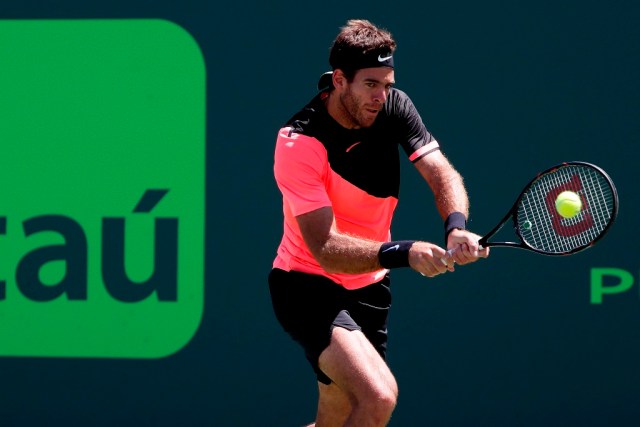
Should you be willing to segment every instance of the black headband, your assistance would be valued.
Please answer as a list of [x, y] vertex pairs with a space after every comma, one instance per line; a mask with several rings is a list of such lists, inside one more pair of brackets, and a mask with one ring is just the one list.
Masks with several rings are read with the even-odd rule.
[[331, 65], [333, 69], [356, 70], [364, 68], [385, 67], [394, 68], [393, 53], [387, 50], [387, 51], [374, 50], [369, 52], [357, 54], [350, 52], [339, 51], [335, 52], [330, 59]]
[[[382, 52], [378, 50], [365, 53], [357, 54], [350, 52], [348, 54], [340, 50], [331, 53], [330, 63], [333, 69], [341, 69], [347, 71], [353, 71], [364, 68], [387, 67], [394, 68], [393, 56], [392, 52], [386, 51]], [[333, 87], [332, 80], [333, 71], [328, 71], [321, 76], [318, 82], [318, 90], [321, 91], [329, 90]]]

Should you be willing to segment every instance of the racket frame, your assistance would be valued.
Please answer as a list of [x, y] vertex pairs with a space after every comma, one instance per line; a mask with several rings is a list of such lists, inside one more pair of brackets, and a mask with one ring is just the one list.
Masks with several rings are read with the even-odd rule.
[[[508, 212], [500, 222], [489, 232], [480, 239], [479, 243], [481, 247], [513, 247], [528, 250], [545, 255], [552, 256], [564, 256], [573, 254], [591, 247], [607, 233], [615, 220], [618, 212], [618, 196], [616, 188], [612, 180], [606, 172], [601, 168], [591, 163], [580, 161], [568, 161], [551, 167], [539, 173], [521, 190], [520, 194]], [[550, 252], [535, 248], [526, 242], [522, 235], [518, 226], [517, 218], [518, 210], [520, 203], [525, 194], [534, 183], [542, 176], [546, 174], [551, 173], [560, 168], [574, 165], [586, 167], [597, 170], [607, 181], [612, 191], [613, 200], [612, 213], [611, 218], [599, 235], [587, 244], [562, 252]], [[510, 218], [516, 235], [520, 240], [520, 242], [507, 241], [505, 242], [490, 242], [489, 239], [499, 232], [507, 223]]]

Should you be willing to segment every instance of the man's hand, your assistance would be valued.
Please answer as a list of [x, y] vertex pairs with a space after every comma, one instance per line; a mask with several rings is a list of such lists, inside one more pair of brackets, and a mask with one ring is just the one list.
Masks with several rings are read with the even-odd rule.
[[487, 258], [489, 255], [489, 248], [480, 248], [479, 243], [478, 243], [481, 237], [474, 233], [464, 230], [453, 229], [448, 237], [447, 247], [451, 255], [446, 257], [449, 259], [458, 264], [462, 265], [477, 261], [480, 258]]
[[453, 258], [448, 256], [446, 250], [432, 243], [418, 241], [414, 243], [409, 252], [409, 263], [412, 268], [420, 273], [424, 276], [431, 277], [450, 271], [454, 271], [454, 265]]

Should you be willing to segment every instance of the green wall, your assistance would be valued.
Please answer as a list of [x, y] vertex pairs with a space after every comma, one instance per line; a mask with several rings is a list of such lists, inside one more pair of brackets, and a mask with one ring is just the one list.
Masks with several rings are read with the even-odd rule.
[[[271, 311], [266, 279], [281, 233], [281, 203], [272, 175], [273, 147], [278, 126], [314, 94], [316, 78], [327, 69], [328, 48], [339, 27], [349, 18], [366, 18], [390, 30], [398, 40], [396, 86], [409, 93], [448, 157], [465, 177], [472, 203], [470, 228], [483, 235], [513, 202], [520, 188], [538, 171], [565, 160], [590, 161], [606, 169], [618, 186], [621, 213], [610, 234], [594, 248], [571, 257], [552, 258], [497, 247], [490, 258], [429, 281], [410, 271], [394, 271], [394, 302], [390, 326], [389, 364], [397, 376], [401, 394], [392, 426], [633, 426], [640, 417], [640, 327], [640, 269], [635, 243], [639, 237], [634, 219], [640, 200], [636, 194], [640, 100], [640, 6], [631, 1], [489, 2], [391, 2], [372, 1], [305, 3], [290, 1], [229, 3], [217, 6], [203, 0], [57, 1], [4, 1], [0, 6], [0, 19], [115, 19], [162, 18], [177, 23], [190, 33], [201, 49], [206, 68], [206, 202], [204, 308], [200, 326], [192, 340], [179, 352], [160, 359], [43, 357], [0, 357], [0, 424], [11, 426], [51, 425], [55, 420], [69, 425], [120, 426], [298, 426], [313, 419], [316, 399], [315, 380], [301, 352], [278, 327]], [[393, 227], [394, 237], [440, 241], [442, 232], [431, 194], [410, 165], [405, 161], [399, 209]], [[593, 268], [614, 268], [628, 272], [635, 280], [629, 291], [604, 296], [601, 304], [592, 303], [590, 275]], [[3, 315], [12, 300], [0, 301], [0, 329]], [[604, 285], [615, 286], [618, 278], [610, 275]], [[0, 146], [10, 151], [13, 142], [4, 140]]]

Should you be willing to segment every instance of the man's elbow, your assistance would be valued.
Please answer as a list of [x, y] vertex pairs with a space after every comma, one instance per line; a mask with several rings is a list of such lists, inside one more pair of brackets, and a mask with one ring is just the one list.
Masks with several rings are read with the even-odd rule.
[[319, 249], [321, 250], [314, 251], [313, 255], [316, 260], [320, 266], [325, 272], [334, 274], [342, 272], [338, 267], [333, 257], [326, 251]]

